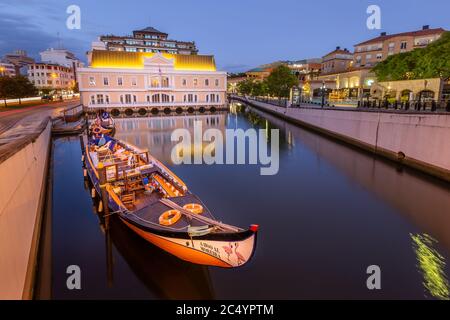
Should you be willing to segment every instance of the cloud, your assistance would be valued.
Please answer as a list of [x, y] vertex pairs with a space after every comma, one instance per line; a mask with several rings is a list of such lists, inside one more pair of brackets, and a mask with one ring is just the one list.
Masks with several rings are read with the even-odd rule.
[[[49, 28], [44, 28], [30, 18], [26, 15], [2, 11], [0, 14], [0, 56], [18, 49], [22, 49], [27, 51], [29, 56], [38, 59], [39, 57], [39, 52], [51, 47], [57, 47], [59, 42], [56, 32], [52, 34], [46, 31]], [[64, 37], [63, 44], [68, 44], [67, 49], [71, 50], [80, 58], [84, 58], [84, 51], [88, 49], [88, 42], [76, 38]]]

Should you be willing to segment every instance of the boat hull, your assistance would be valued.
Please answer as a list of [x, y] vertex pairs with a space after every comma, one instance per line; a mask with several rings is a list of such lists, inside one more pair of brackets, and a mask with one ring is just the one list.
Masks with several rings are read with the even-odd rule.
[[196, 237], [186, 237], [187, 233], [182, 234], [178, 236], [168, 234], [166, 235], [141, 228], [127, 219], [121, 216], [121, 220], [132, 230], [144, 239], [179, 258], [192, 263], [227, 268], [233, 268], [245, 265], [252, 258], [256, 245], [257, 233], [250, 230], [245, 231], [244, 235], [237, 238], [234, 234], [230, 234], [229, 240], [225, 234], [219, 239], [214, 239], [208, 236]]

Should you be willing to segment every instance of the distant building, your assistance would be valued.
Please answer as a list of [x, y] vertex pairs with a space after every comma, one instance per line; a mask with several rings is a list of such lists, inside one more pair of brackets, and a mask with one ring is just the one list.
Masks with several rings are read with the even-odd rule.
[[7, 76], [12, 77], [16, 75], [16, 70], [14, 65], [9, 63], [0, 62], [0, 76]]
[[353, 54], [347, 49], [342, 49], [338, 46], [335, 50], [323, 56], [322, 60], [321, 73], [326, 74], [342, 72], [348, 70], [351, 66], [353, 62]]
[[270, 74], [273, 69], [273, 67], [259, 67], [246, 71], [248, 72], [245, 72], [247, 78], [258, 80], [263, 80], [267, 78]]
[[28, 66], [28, 78], [39, 90], [46, 89], [60, 91], [63, 93], [71, 93], [75, 85], [75, 77], [72, 68], [56, 64], [44, 63], [35, 63]]
[[[325, 85], [328, 90], [331, 90], [329, 97], [332, 100], [346, 100], [356, 102], [356, 101], [370, 96], [375, 97], [379, 96], [372, 93], [381, 91], [372, 88], [377, 81], [375, 74], [370, 71], [377, 64], [392, 55], [413, 50], [417, 48], [423, 48], [435, 41], [446, 31], [442, 28], [430, 29], [429, 26], [423, 26], [421, 30], [400, 33], [389, 35], [384, 32], [378, 37], [356, 44], [354, 48], [354, 53], [346, 52], [341, 52], [339, 48], [324, 57], [321, 75], [315, 89], [316, 94], [320, 91], [320, 82]], [[390, 93], [389, 95], [395, 96], [399, 94]], [[383, 91], [387, 93], [388, 89]]]
[[226, 105], [226, 98], [225, 94], [227, 86], [226, 72], [217, 71], [213, 56], [197, 55], [186, 55], [162, 53], [110, 51], [94, 50], [91, 54], [91, 63], [89, 67], [80, 68], [77, 73], [82, 105], [90, 109], [102, 108], [110, 110], [123, 108], [134, 110], [144, 109], [157, 112], [172, 108], [182, 110], [217, 109], [223, 109]]
[[15, 52], [8, 54], [7, 53], [4, 57], [4, 61], [7, 63], [14, 65], [16, 74], [26, 74], [26, 67], [31, 64], [35, 62], [33, 58], [27, 56], [27, 55], [26, 51], [22, 50], [16, 50]]
[[40, 52], [41, 61], [45, 63], [57, 64], [63, 66], [68, 67], [74, 69], [79, 68], [84, 66], [84, 63], [77, 59], [73, 53], [65, 49], [57, 49], [51, 48], [44, 51]]
[[421, 30], [400, 33], [389, 35], [385, 32], [381, 33], [380, 36], [360, 43], [355, 45], [354, 62], [354, 66], [357, 67], [371, 68], [391, 55], [410, 51], [417, 48], [422, 48], [435, 41], [446, 31], [442, 28], [430, 29], [428, 25], [424, 25]]
[[168, 34], [157, 30], [152, 27], [146, 27], [148, 28], [133, 31], [133, 35], [124, 36], [110, 35], [101, 35], [98, 40], [92, 43], [92, 50], [124, 51], [129, 52], [139, 52], [162, 53], [194, 55], [198, 53], [195, 42], [191, 42], [172, 40], [168, 38]]

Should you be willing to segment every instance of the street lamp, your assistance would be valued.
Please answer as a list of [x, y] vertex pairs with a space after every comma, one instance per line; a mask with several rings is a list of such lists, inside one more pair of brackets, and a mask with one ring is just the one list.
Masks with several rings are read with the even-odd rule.
[[321, 94], [321, 108], [323, 108], [325, 103], [325, 91], [326, 87], [325, 85], [325, 81], [322, 81]]
[[1, 76], [4, 76], [5, 67], [0, 67], [0, 70]]

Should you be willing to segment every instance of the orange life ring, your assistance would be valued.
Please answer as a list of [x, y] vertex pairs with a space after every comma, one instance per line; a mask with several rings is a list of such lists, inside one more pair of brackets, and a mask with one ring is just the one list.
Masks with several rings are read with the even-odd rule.
[[203, 206], [199, 204], [195, 203], [191, 203], [183, 206], [183, 209], [185, 209], [195, 214], [202, 214], [203, 212]]
[[159, 222], [161, 225], [168, 226], [175, 224], [181, 217], [181, 212], [178, 210], [167, 210], [169, 211], [165, 211], [159, 218]]
[[100, 127], [97, 127], [97, 126], [93, 128], [92, 131], [97, 134], [101, 132], [101, 131]]

